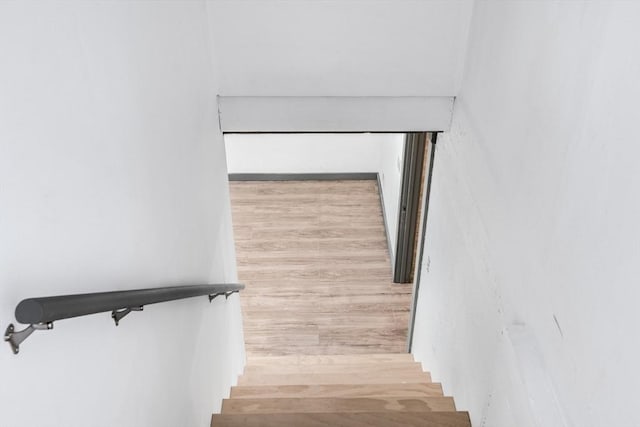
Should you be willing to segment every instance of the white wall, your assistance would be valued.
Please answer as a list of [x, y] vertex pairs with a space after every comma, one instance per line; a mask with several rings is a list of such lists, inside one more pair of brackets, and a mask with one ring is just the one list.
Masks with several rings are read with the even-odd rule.
[[389, 134], [373, 134], [360, 133], [356, 134], [225, 134], [227, 161], [229, 173], [339, 173], [360, 172], [377, 173], [380, 167], [383, 144], [394, 137]]
[[221, 81], [221, 95], [228, 96], [452, 96], [458, 92], [463, 63], [472, 2], [468, 0], [439, 0], [425, 1], [403, 0], [339, 0], [317, 1], [281, 0], [216, 0], [211, 3], [213, 16], [216, 21], [214, 28]]
[[390, 246], [390, 252], [392, 265], [395, 259], [395, 247], [397, 240], [397, 230], [399, 218], [399, 210], [401, 189], [404, 152], [404, 134], [393, 134], [381, 142], [380, 149], [381, 150], [379, 172], [385, 211], [385, 219]]
[[637, 135], [640, 63], [640, 4], [633, 2], [515, 2], [485, 1], [475, 4], [466, 74], [455, 108], [452, 130], [438, 139], [414, 348], [414, 353], [455, 398], [459, 409], [470, 409], [474, 426], [640, 426], [636, 391], [640, 378], [640, 343], [637, 337], [640, 264], [640, 210]]
[[[15, 321], [13, 311], [17, 302], [26, 297], [183, 284], [236, 281], [223, 140], [217, 127], [215, 95], [216, 91], [204, 2], [72, 2], [1, 2], [0, 12], [0, 237], [0, 318], [3, 328]], [[22, 346], [20, 354], [15, 357], [6, 343], [0, 352], [0, 393], [2, 426], [205, 426], [242, 366], [243, 350], [238, 296], [209, 303], [205, 297], [144, 307], [144, 312], [128, 315], [116, 329], [108, 313], [56, 322], [53, 331], [35, 332]]]

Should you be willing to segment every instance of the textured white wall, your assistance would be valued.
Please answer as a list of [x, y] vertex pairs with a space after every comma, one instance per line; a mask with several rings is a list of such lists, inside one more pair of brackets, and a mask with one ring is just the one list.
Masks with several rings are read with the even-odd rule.
[[[0, 2], [0, 198], [0, 318], [3, 328], [14, 321], [13, 307], [25, 297], [236, 280], [223, 140], [217, 126], [214, 76], [204, 2], [70, 2]], [[32, 334], [16, 357], [5, 343], [0, 352], [1, 426], [205, 426], [243, 364], [243, 349], [238, 296], [209, 303], [205, 297], [149, 306], [141, 313], [132, 313], [116, 329], [108, 313], [56, 322], [54, 330]]]
[[456, 399], [457, 407], [470, 410], [474, 426], [640, 426], [636, 386], [640, 381], [640, 342], [637, 338], [640, 262], [640, 212], [637, 129], [640, 115], [636, 100], [640, 99], [640, 4], [633, 2], [521, 2], [477, 1], [473, 17], [466, 74], [455, 108], [452, 130], [438, 138], [425, 258], [413, 352]]
[[217, 0], [211, 2], [212, 15], [216, 23], [214, 30], [221, 81], [221, 95], [228, 96], [454, 96], [458, 90], [464, 57], [472, 2], [468, 0], [437, 0], [425, 1], [403, 0], [339, 0], [317, 1], [282, 0]]

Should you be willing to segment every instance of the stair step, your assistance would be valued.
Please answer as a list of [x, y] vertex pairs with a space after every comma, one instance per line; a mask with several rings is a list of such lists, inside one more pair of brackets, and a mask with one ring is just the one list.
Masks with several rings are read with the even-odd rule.
[[389, 397], [407, 396], [416, 397], [443, 396], [443, 391], [440, 383], [428, 383], [398, 384], [343, 384], [309, 385], [253, 386], [239, 386], [231, 388], [231, 398], [235, 399], [250, 398], [277, 398], [310, 397], [367, 397], [374, 396], [382, 398]]
[[283, 374], [320, 373], [374, 373], [382, 371], [404, 372], [411, 373], [423, 373], [421, 364], [416, 362], [403, 362], [399, 363], [393, 362], [381, 362], [374, 364], [336, 364], [314, 365], [307, 364], [301, 365], [292, 364], [288, 365], [279, 364], [275, 365], [250, 365], [245, 368], [244, 375], [269, 374]]
[[238, 382], [238, 386], [256, 385], [295, 385], [306, 384], [310, 385], [317, 384], [385, 384], [408, 383], [430, 383], [431, 379], [430, 374], [426, 372], [413, 372], [386, 370], [377, 371], [357, 373], [312, 373], [290, 374], [247, 374], [239, 378]]
[[249, 356], [247, 365], [251, 366], [266, 365], [270, 366], [277, 365], [316, 365], [339, 364], [371, 364], [383, 362], [395, 363], [410, 362], [414, 362], [413, 356], [408, 353], [395, 353], [391, 354], [360, 354], [338, 355], [300, 355], [278, 356]]
[[343, 412], [341, 413], [304, 413], [282, 414], [213, 414], [211, 423], [211, 427], [280, 427], [284, 426], [307, 427], [341, 426], [346, 427], [367, 427], [371, 426], [398, 427], [414, 426], [419, 427], [471, 427], [468, 413], [464, 412], [365, 412], [353, 413]]
[[392, 411], [419, 412], [444, 411], [456, 411], [452, 397], [408, 397], [380, 398], [268, 398], [246, 399], [224, 399], [222, 407], [222, 414], [262, 414], [285, 413], [316, 413]]

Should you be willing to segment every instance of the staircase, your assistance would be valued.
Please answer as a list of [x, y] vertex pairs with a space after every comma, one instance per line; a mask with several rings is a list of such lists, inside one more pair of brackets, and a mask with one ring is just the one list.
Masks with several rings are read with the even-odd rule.
[[224, 400], [221, 414], [212, 415], [211, 427], [221, 427], [260, 426], [264, 427], [297, 426], [303, 427], [338, 426], [411, 426], [434, 427], [470, 427], [469, 413], [456, 411], [453, 397], [445, 397], [440, 384], [431, 382], [430, 374], [423, 372], [419, 363], [414, 362], [410, 354], [371, 354], [373, 355], [303, 356], [263, 356], [250, 358], [243, 376], [239, 379], [238, 386], [232, 388], [230, 398]]

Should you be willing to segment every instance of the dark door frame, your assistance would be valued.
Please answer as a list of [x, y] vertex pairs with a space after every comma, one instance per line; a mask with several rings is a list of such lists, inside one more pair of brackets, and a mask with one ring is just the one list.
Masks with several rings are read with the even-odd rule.
[[416, 267], [415, 253], [417, 245], [417, 234], [419, 222], [421, 191], [423, 187], [423, 173], [426, 148], [428, 141], [428, 132], [412, 132], [405, 134], [404, 161], [402, 172], [402, 177], [398, 215], [397, 235], [395, 249], [394, 273], [393, 282], [398, 283], [409, 283], [413, 281], [414, 271]]

